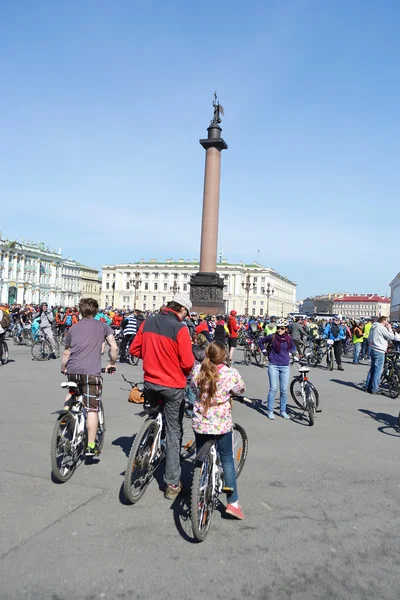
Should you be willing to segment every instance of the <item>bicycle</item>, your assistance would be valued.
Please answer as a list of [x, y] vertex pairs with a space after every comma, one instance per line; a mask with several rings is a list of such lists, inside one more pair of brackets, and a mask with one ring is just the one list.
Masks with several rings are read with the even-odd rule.
[[[141, 499], [154, 476], [156, 469], [165, 461], [165, 429], [163, 411], [164, 406], [161, 399], [156, 407], [150, 407], [145, 398], [143, 409], [139, 416], [148, 416], [135, 438], [131, 448], [126, 469], [123, 489], [125, 498], [129, 503], [134, 504]], [[188, 412], [191, 408], [186, 402], [182, 426], [183, 432], [181, 450], [181, 460], [185, 460], [191, 457], [195, 451], [195, 443], [191, 417]]]
[[321, 412], [319, 409], [319, 395], [317, 390], [313, 384], [308, 379], [307, 374], [311, 369], [302, 365], [298, 370], [299, 374], [295, 376], [290, 385], [290, 393], [292, 398], [298, 407], [303, 410], [303, 414], [307, 409], [308, 413], [310, 426], [314, 425], [316, 412]]
[[139, 363], [139, 357], [134, 356], [130, 354], [129, 349], [132, 341], [134, 337], [134, 335], [131, 336], [126, 345], [125, 352], [124, 356], [121, 356], [120, 351], [121, 345], [124, 337], [123, 335], [123, 331], [119, 329], [118, 333], [114, 334], [115, 339], [118, 347], [118, 354], [120, 357], [120, 361], [123, 362], [129, 361], [127, 362], [132, 366], [137, 366]]
[[400, 355], [400, 351], [395, 351], [386, 354], [384, 366], [383, 371], [381, 377], [380, 385], [388, 384], [388, 391], [389, 395], [392, 399], [396, 399], [399, 395], [400, 389], [400, 367], [398, 362]]
[[[193, 535], [200, 542], [204, 540], [210, 528], [213, 511], [218, 505], [218, 498], [219, 494], [229, 491], [224, 485], [224, 475], [217, 448], [217, 444], [215, 439], [211, 439], [205, 443], [196, 457], [193, 478], [191, 496], [191, 515]], [[248, 452], [248, 439], [245, 430], [239, 425], [235, 423], [233, 426], [233, 453], [234, 457], [236, 478], [238, 478], [243, 468]]]
[[[55, 480], [63, 484], [70, 479], [75, 471], [78, 465], [86, 459], [85, 454], [87, 443], [86, 418], [86, 409], [84, 405], [84, 397], [77, 383], [73, 382], [62, 382], [61, 387], [68, 390], [71, 395], [71, 406], [70, 410], [58, 410], [51, 414], [59, 414], [54, 427], [51, 443], [51, 460], [52, 474]], [[96, 436], [96, 444], [98, 448], [98, 454], [101, 453], [104, 443], [104, 438], [106, 429], [104, 411], [102, 400], [99, 398], [98, 423], [98, 428]], [[110, 374], [115, 372], [115, 369], [109, 371]], [[101, 370], [105, 373], [105, 368]]]
[[31, 352], [34, 360], [43, 361], [48, 360], [53, 352], [57, 359], [59, 356], [59, 345], [57, 339], [53, 337], [55, 349], [53, 350], [51, 343], [48, 337], [44, 331], [39, 330], [37, 336], [38, 339], [32, 344], [31, 348]]
[[15, 327], [12, 333], [12, 338], [15, 345], [19, 345], [24, 344], [29, 347], [31, 346], [33, 342], [32, 335], [30, 328], [30, 326], [24, 326], [20, 331], [18, 334]]
[[344, 343], [343, 346], [343, 355], [347, 358], [352, 358], [354, 354], [354, 345], [351, 339], [349, 338], [347, 338]]
[[244, 350], [244, 361], [246, 365], [250, 365], [254, 357], [254, 359], [256, 364], [262, 367], [265, 365], [265, 358], [258, 344], [257, 338], [251, 339], [253, 338], [247, 338], [246, 343]]
[[312, 351], [307, 357], [307, 362], [311, 367], [315, 367], [320, 364], [326, 355], [327, 367], [331, 372], [334, 367], [334, 349], [333, 351], [334, 341], [329, 339], [327, 339], [324, 347], [322, 344], [315, 343]]
[[7, 342], [6, 342], [4, 337], [1, 343], [2, 343], [2, 356], [1, 365], [3, 366], [8, 363], [9, 358], [9, 354]]

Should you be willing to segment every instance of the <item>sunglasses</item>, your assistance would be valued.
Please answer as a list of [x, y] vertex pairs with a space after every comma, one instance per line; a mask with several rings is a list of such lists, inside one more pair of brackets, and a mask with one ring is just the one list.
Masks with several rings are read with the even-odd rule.
[[287, 328], [283, 327], [277, 327], [277, 330], [284, 330]]

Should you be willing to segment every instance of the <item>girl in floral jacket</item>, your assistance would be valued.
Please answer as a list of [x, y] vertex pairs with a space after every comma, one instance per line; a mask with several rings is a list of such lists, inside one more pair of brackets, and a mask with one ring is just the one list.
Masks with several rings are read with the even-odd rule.
[[217, 342], [213, 342], [206, 348], [206, 355], [202, 363], [193, 368], [191, 385], [197, 395], [193, 411], [193, 427], [195, 434], [197, 451], [199, 451], [205, 442], [211, 438], [216, 440], [225, 478], [225, 485], [232, 490], [227, 496], [228, 504], [225, 512], [239, 519], [245, 518], [239, 505], [233, 454], [233, 426], [231, 408], [231, 394], [238, 395], [242, 394], [245, 388], [243, 380], [238, 371], [225, 365], [227, 357], [225, 347]]

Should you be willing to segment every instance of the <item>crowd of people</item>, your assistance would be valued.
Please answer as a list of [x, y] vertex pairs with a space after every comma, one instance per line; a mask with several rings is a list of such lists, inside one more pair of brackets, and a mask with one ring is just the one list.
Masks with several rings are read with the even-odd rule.
[[[198, 449], [211, 437], [217, 439], [228, 491], [227, 513], [239, 519], [244, 517], [239, 501], [232, 452], [232, 423], [231, 406], [232, 394], [243, 394], [245, 387], [241, 375], [232, 365], [239, 338], [247, 338], [257, 343], [268, 362], [269, 392], [265, 403], [268, 419], [275, 419], [274, 411], [275, 397], [280, 388], [280, 416], [285, 419], [290, 419], [286, 409], [290, 371], [290, 354], [304, 355], [305, 340], [321, 341], [326, 338], [332, 340], [338, 370], [342, 370], [342, 352], [344, 343], [350, 341], [354, 347], [353, 362], [358, 365], [362, 360], [371, 359], [371, 364], [364, 389], [371, 394], [379, 393], [379, 384], [388, 344], [393, 343], [400, 347], [399, 327], [390, 325], [386, 317], [381, 317], [374, 323], [372, 319], [343, 321], [336, 317], [328, 321], [317, 322], [313, 319], [262, 318], [241, 316], [234, 309], [227, 315], [212, 316], [193, 312], [189, 297], [178, 292], [167, 306], [162, 306], [156, 314], [146, 314], [138, 310], [128, 312], [111, 308], [100, 310], [95, 299], [83, 299], [78, 307], [49, 307], [45, 302], [38, 306], [0, 306], [0, 336], [4, 337], [6, 329], [39, 326], [53, 344], [56, 332], [63, 331], [65, 348], [62, 358], [61, 371], [81, 386], [86, 403], [88, 437], [87, 456], [96, 455], [97, 405], [102, 392], [101, 359], [105, 342], [109, 347], [109, 361], [105, 371], [113, 370], [118, 360], [118, 347], [114, 338], [119, 334], [119, 362], [124, 362], [128, 353], [142, 359], [146, 402], [157, 404], [160, 398], [164, 401], [166, 436], [165, 498], [175, 499], [181, 490], [180, 471], [180, 451], [183, 411], [185, 400], [192, 406], [194, 430]], [[64, 405], [68, 410], [68, 397]]]

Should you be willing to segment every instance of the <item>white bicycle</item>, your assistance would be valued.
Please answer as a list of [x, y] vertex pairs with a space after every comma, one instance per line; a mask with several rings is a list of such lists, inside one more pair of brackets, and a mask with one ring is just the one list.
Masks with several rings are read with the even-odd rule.
[[[71, 397], [71, 407], [70, 411], [60, 410], [52, 414], [59, 414], [54, 427], [51, 443], [51, 458], [52, 474], [55, 480], [63, 484], [70, 479], [75, 471], [79, 463], [85, 461], [85, 453], [87, 442], [86, 419], [86, 409], [83, 402], [84, 397], [77, 383], [73, 382], [61, 382], [61, 388], [67, 389]], [[103, 447], [105, 431], [105, 421], [102, 400], [99, 400], [98, 421], [98, 428], [96, 436], [96, 443], [99, 455]]]

